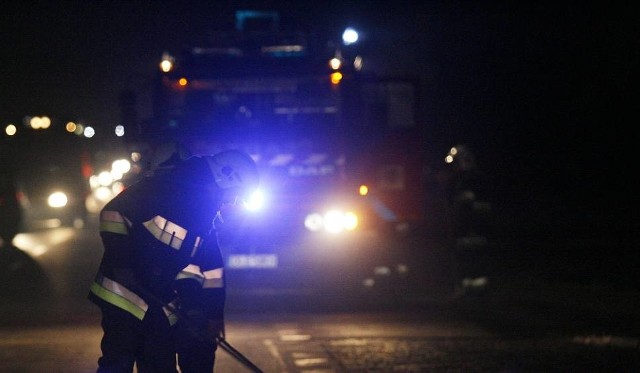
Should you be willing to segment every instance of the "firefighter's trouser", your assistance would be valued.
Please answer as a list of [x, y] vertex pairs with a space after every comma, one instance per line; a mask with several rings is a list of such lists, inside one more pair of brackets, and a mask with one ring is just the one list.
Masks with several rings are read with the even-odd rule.
[[207, 336], [207, 323], [204, 316], [185, 312], [189, 316], [189, 320], [178, 320], [177, 324], [173, 326], [174, 335], [178, 357], [179, 366], [182, 373], [212, 373], [214, 368], [215, 358], [215, 352], [217, 348], [217, 343], [212, 336]]
[[129, 313], [108, 303], [101, 303], [103, 336], [101, 343], [102, 356], [98, 360], [98, 373], [132, 373], [135, 362], [138, 373], [177, 373], [176, 366], [175, 350], [171, 334], [171, 329], [167, 317], [159, 307], [149, 307], [143, 320], [141, 321]]

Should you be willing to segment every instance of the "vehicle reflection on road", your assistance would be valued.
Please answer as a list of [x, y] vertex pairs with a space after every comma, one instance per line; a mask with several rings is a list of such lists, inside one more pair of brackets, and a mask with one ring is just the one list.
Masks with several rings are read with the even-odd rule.
[[43, 255], [52, 247], [70, 240], [74, 235], [74, 228], [57, 228], [55, 229], [51, 229], [17, 234], [13, 241], [13, 245], [21, 250], [30, 254], [31, 256], [36, 257]]

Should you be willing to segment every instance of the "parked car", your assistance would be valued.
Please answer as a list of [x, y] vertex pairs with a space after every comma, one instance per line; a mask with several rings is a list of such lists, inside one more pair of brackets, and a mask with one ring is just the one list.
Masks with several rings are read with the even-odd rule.
[[78, 228], [84, 225], [87, 212], [85, 205], [86, 198], [90, 190], [87, 178], [83, 173], [83, 149], [76, 136], [66, 133], [59, 133], [42, 131], [25, 134], [23, 138], [17, 139], [15, 154], [16, 174], [16, 183], [21, 211], [24, 230], [32, 230], [65, 226], [72, 226]]
[[88, 193], [88, 184], [83, 178], [79, 168], [74, 163], [70, 164], [58, 159], [42, 159], [37, 163], [21, 170], [18, 182], [18, 187], [21, 207], [23, 212], [25, 228], [29, 230], [65, 226], [81, 227], [84, 223], [86, 216], [85, 200]]

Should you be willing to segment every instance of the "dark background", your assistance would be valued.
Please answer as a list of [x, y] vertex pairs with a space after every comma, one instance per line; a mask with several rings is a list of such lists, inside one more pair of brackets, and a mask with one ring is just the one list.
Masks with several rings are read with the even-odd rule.
[[632, 235], [637, 227], [635, 204], [635, 151], [637, 116], [635, 93], [639, 67], [639, 14], [632, 2], [390, 1], [327, 1], [312, 5], [305, 2], [191, 1], [42, 1], [6, 3], [0, 19], [0, 42], [3, 58], [0, 68], [0, 118], [3, 123], [19, 121], [25, 115], [69, 116], [105, 131], [117, 123], [120, 117], [118, 98], [125, 88], [136, 92], [140, 118], [149, 117], [150, 83], [163, 51], [175, 52], [213, 28], [231, 25], [235, 9], [280, 9], [305, 26], [339, 30], [350, 24], [361, 30], [366, 67], [385, 75], [418, 76], [422, 84], [418, 123], [425, 127], [426, 145], [430, 162], [439, 162], [453, 144], [467, 144], [476, 154], [480, 168], [489, 177], [495, 210], [507, 221], [530, 234], [584, 236]]

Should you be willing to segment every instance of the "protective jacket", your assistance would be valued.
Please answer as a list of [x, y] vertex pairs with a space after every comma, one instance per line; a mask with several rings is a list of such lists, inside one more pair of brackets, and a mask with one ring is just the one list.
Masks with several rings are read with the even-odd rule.
[[[100, 233], [105, 251], [98, 272], [90, 290], [89, 298], [98, 305], [109, 303], [143, 320], [149, 307], [161, 303], [177, 306], [180, 301], [201, 307], [207, 319], [222, 322], [225, 297], [223, 275], [223, 262], [216, 238], [213, 222], [220, 204], [219, 197], [211, 188], [207, 180], [196, 180], [188, 175], [170, 173], [147, 177], [124, 190], [104, 207], [100, 215]], [[177, 321], [177, 317], [172, 311], [172, 307], [162, 307], [171, 325]]]

